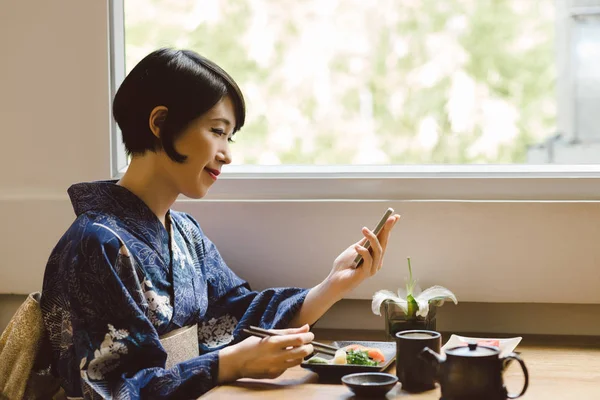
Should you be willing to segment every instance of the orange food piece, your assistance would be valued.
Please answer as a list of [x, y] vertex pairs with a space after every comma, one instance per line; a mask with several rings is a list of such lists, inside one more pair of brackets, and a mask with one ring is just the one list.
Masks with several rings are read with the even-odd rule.
[[480, 340], [479, 342], [478, 340], [478, 345], [484, 346], [499, 347], [500, 347], [500, 345], [499, 340]]
[[381, 363], [385, 361], [385, 357], [379, 348], [369, 348], [365, 346], [358, 344], [353, 344], [344, 347], [345, 352], [346, 351], [366, 351], [368, 356], [373, 360]]
[[358, 350], [362, 351], [367, 350], [367, 347], [357, 344], [353, 344], [345, 347], [344, 350], [349, 351], [354, 350]]
[[373, 360], [381, 363], [385, 361], [385, 357], [379, 348], [370, 348], [368, 349], [367, 350], [368, 356]]
[[[500, 347], [500, 343], [499, 340], [495, 339], [491, 339], [489, 340], [481, 340], [477, 341], [477, 345], [482, 346], [496, 347], [498, 348]], [[462, 346], [467, 346], [468, 344], [467, 342], [463, 342], [461, 345]]]

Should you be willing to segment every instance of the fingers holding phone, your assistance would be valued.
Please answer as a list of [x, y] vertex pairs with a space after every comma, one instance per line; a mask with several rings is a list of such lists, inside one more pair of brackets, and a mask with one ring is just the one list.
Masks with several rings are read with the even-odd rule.
[[361, 240], [351, 245], [345, 250], [334, 260], [333, 267], [329, 275], [326, 279], [327, 285], [330, 289], [342, 296], [354, 288], [367, 278], [377, 273], [381, 268], [383, 264], [383, 259], [391, 230], [400, 217], [399, 215], [395, 214], [393, 209], [388, 209], [379, 223], [373, 231], [364, 227], [362, 232], [364, 236]]
[[[361, 241], [366, 240], [363, 245], [360, 241], [359, 243], [364, 249], [368, 250], [372, 257], [373, 263], [376, 268], [375, 272], [381, 267], [382, 255], [386, 248], [390, 233], [392, 228], [400, 217], [400, 216], [394, 213], [394, 208], [388, 208], [378, 223], [373, 231], [371, 231], [365, 227], [362, 232], [366, 236]], [[358, 254], [354, 261], [356, 268], [360, 267], [364, 261], [366, 254], [363, 250], [356, 249]]]
[[365, 227], [362, 231], [366, 238], [370, 244], [369, 248], [359, 245], [355, 246], [356, 251], [361, 258], [361, 262], [360, 267], [368, 270], [369, 275], [373, 275], [377, 272], [381, 257], [382, 257], [382, 248], [380, 243], [377, 237], [374, 233]]
[[381, 245], [383, 252], [385, 253], [391, 232], [395, 225], [400, 219], [400, 215], [394, 214], [389, 218], [384, 225], [383, 229], [381, 231], [378, 235], [378, 239]]

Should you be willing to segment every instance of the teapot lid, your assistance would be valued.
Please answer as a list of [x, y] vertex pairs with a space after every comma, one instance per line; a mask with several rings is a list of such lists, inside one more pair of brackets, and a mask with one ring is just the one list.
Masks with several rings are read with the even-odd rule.
[[499, 350], [497, 348], [485, 346], [481, 346], [476, 343], [470, 343], [466, 346], [460, 346], [451, 348], [445, 351], [445, 353], [453, 356], [472, 357], [483, 357], [496, 356], [499, 354]]

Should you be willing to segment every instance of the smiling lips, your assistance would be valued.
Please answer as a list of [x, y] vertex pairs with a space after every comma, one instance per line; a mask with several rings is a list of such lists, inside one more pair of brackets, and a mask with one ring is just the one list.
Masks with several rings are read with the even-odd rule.
[[216, 181], [218, 176], [220, 173], [220, 171], [218, 170], [213, 169], [209, 168], [205, 168], [205, 169], [212, 178]]

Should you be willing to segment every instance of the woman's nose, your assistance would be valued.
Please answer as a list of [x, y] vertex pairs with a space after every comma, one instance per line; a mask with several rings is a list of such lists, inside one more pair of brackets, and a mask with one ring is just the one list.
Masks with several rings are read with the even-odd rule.
[[217, 160], [221, 163], [226, 164], [230, 164], [232, 160], [231, 152], [229, 148], [229, 146], [228, 146], [224, 149], [220, 150], [217, 154]]

